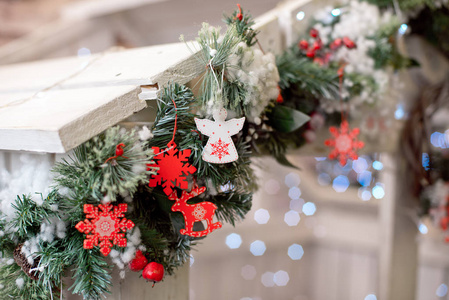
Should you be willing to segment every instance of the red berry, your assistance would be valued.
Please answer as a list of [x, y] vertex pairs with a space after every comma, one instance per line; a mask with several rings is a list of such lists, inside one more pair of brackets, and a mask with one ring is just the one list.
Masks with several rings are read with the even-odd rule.
[[117, 145], [116, 148], [116, 156], [122, 156], [124, 153], [123, 147], [125, 147], [125, 144], [121, 143]]
[[349, 37], [344, 37], [343, 40], [344, 45], [349, 49], [357, 48], [356, 47], [356, 46], [355, 42], [348, 38]]
[[306, 56], [310, 58], [314, 58], [315, 56], [315, 50], [311, 49], [310, 49], [306, 52]]
[[138, 250], [137, 252], [136, 250], [136, 255], [134, 259], [132, 260], [131, 261], [128, 266], [130, 270], [136, 272], [141, 270], [144, 269], [148, 262], [147, 258], [144, 256], [140, 250]]
[[150, 262], [144, 269], [142, 274], [143, 278], [147, 280], [148, 281], [153, 281], [154, 283], [158, 282], [162, 280], [164, 275], [164, 269], [163, 265], [155, 262]]
[[303, 50], [305, 50], [309, 47], [309, 43], [305, 40], [302, 40], [298, 43], [298, 47]]
[[314, 50], [318, 50], [321, 49], [322, 44], [321, 42], [317, 40], [317, 42], [316, 40], [313, 44], [313, 48]]
[[242, 13], [238, 13], [236, 16], [236, 18], [240, 20], [241, 22], [243, 18], [243, 17]]
[[319, 36], [319, 33], [317, 29], [313, 28], [312, 28], [309, 33], [311, 37], [315, 38]]
[[330, 45], [330, 47], [333, 51], [334, 50], [342, 46], [342, 39], [340, 38], [335, 39]]

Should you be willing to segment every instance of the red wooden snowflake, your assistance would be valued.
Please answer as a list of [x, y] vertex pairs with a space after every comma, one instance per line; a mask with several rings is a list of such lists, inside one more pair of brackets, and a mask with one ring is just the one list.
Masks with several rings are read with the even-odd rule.
[[219, 140], [215, 143], [211, 143], [212, 149], [211, 155], [216, 156], [220, 159], [218, 160], [220, 160], [227, 155], [230, 155], [228, 149], [230, 144], [228, 143], [223, 143], [220, 137]]
[[153, 158], [159, 168], [157, 175], [151, 175], [149, 183], [149, 187], [155, 187], [158, 185], [162, 185], [164, 193], [169, 196], [173, 191], [174, 187], [178, 187], [182, 189], [188, 189], [188, 183], [185, 177], [192, 174], [196, 171], [196, 168], [188, 163], [188, 160], [191, 153], [191, 149], [187, 149], [180, 151], [176, 148], [176, 144], [174, 142], [170, 142], [167, 146], [167, 148], [162, 150], [158, 147], [153, 147], [154, 153], [155, 154]]
[[345, 119], [341, 124], [339, 129], [333, 126], [329, 128], [330, 133], [332, 134], [333, 138], [325, 141], [325, 145], [334, 148], [330, 153], [328, 157], [331, 159], [338, 159], [341, 165], [344, 166], [348, 159], [356, 160], [358, 157], [356, 151], [364, 147], [364, 142], [357, 140], [357, 136], [360, 132], [359, 128], [350, 129], [348, 123]]
[[133, 222], [124, 218], [124, 214], [127, 210], [127, 204], [119, 204], [118, 206], [114, 206], [111, 204], [101, 204], [96, 207], [90, 204], [84, 204], [84, 212], [86, 215], [86, 220], [80, 222], [74, 227], [79, 231], [87, 235], [83, 245], [84, 249], [91, 249], [95, 246], [100, 246], [100, 251], [105, 257], [109, 254], [113, 245], [117, 245], [120, 247], [126, 247], [127, 243], [124, 232], [131, 230], [134, 226]]

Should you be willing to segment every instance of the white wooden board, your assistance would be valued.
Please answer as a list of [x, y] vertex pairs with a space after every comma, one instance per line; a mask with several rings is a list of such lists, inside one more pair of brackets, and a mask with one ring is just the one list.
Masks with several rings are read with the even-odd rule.
[[114, 87], [102, 87], [78, 89], [52, 90], [34, 97], [32, 92], [9, 94], [0, 94], [0, 143], [2, 149], [11, 150], [24, 150], [57, 153], [65, 152], [78, 145], [136, 112], [146, 107], [145, 101], [139, 100], [137, 95], [140, 89], [133, 86], [118, 86]]

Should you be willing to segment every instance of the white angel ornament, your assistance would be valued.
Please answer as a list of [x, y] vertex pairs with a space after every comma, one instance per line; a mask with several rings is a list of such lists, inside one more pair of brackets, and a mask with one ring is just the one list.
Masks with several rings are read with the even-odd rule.
[[232, 162], [238, 160], [238, 154], [234, 144], [230, 136], [237, 134], [243, 127], [245, 121], [245, 117], [237, 119], [233, 119], [226, 121], [227, 113], [226, 109], [222, 108], [220, 110], [216, 110], [213, 114], [214, 121], [206, 119], [201, 119], [195, 118], [196, 125], [199, 131], [204, 135], [209, 136], [208, 141], [202, 155], [203, 160], [212, 163], [222, 164]]

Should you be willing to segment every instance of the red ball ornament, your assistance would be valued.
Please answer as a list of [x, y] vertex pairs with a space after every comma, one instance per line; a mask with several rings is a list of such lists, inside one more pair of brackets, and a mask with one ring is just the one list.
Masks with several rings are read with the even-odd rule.
[[298, 47], [303, 50], [307, 50], [309, 46], [309, 45], [308, 41], [304, 40], [302, 40], [298, 43]]
[[143, 270], [148, 263], [148, 262], [147, 258], [143, 255], [142, 251], [138, 250], [136, 252], [135, 258], [132, 260], [131, 261], [128, 266], [130, 270], [135, 272]]
[[163, 265], [156, 262], [150, 262], [144, 269], [142, 274], [143, 278], [147, 280], [148, 281], [153, 281], [153, 287], [156, 282], [160, 282], [163, 278], [164, 274], [164, 269]]
[[310, 49], [306, 52], [306, 56], [310, 58], [314, 58], [316, 53], [316, 51], [312, 49]]
[[356, 47], [356, 45], [354, 41], [347, 37], [343, 37], [343, 44], [349, 49], [357, 48]]
[[309, 33], [312, 38], [315, 38], [319, 36], [319, 33], [317, 29], [313, 28], [312, 28]]

